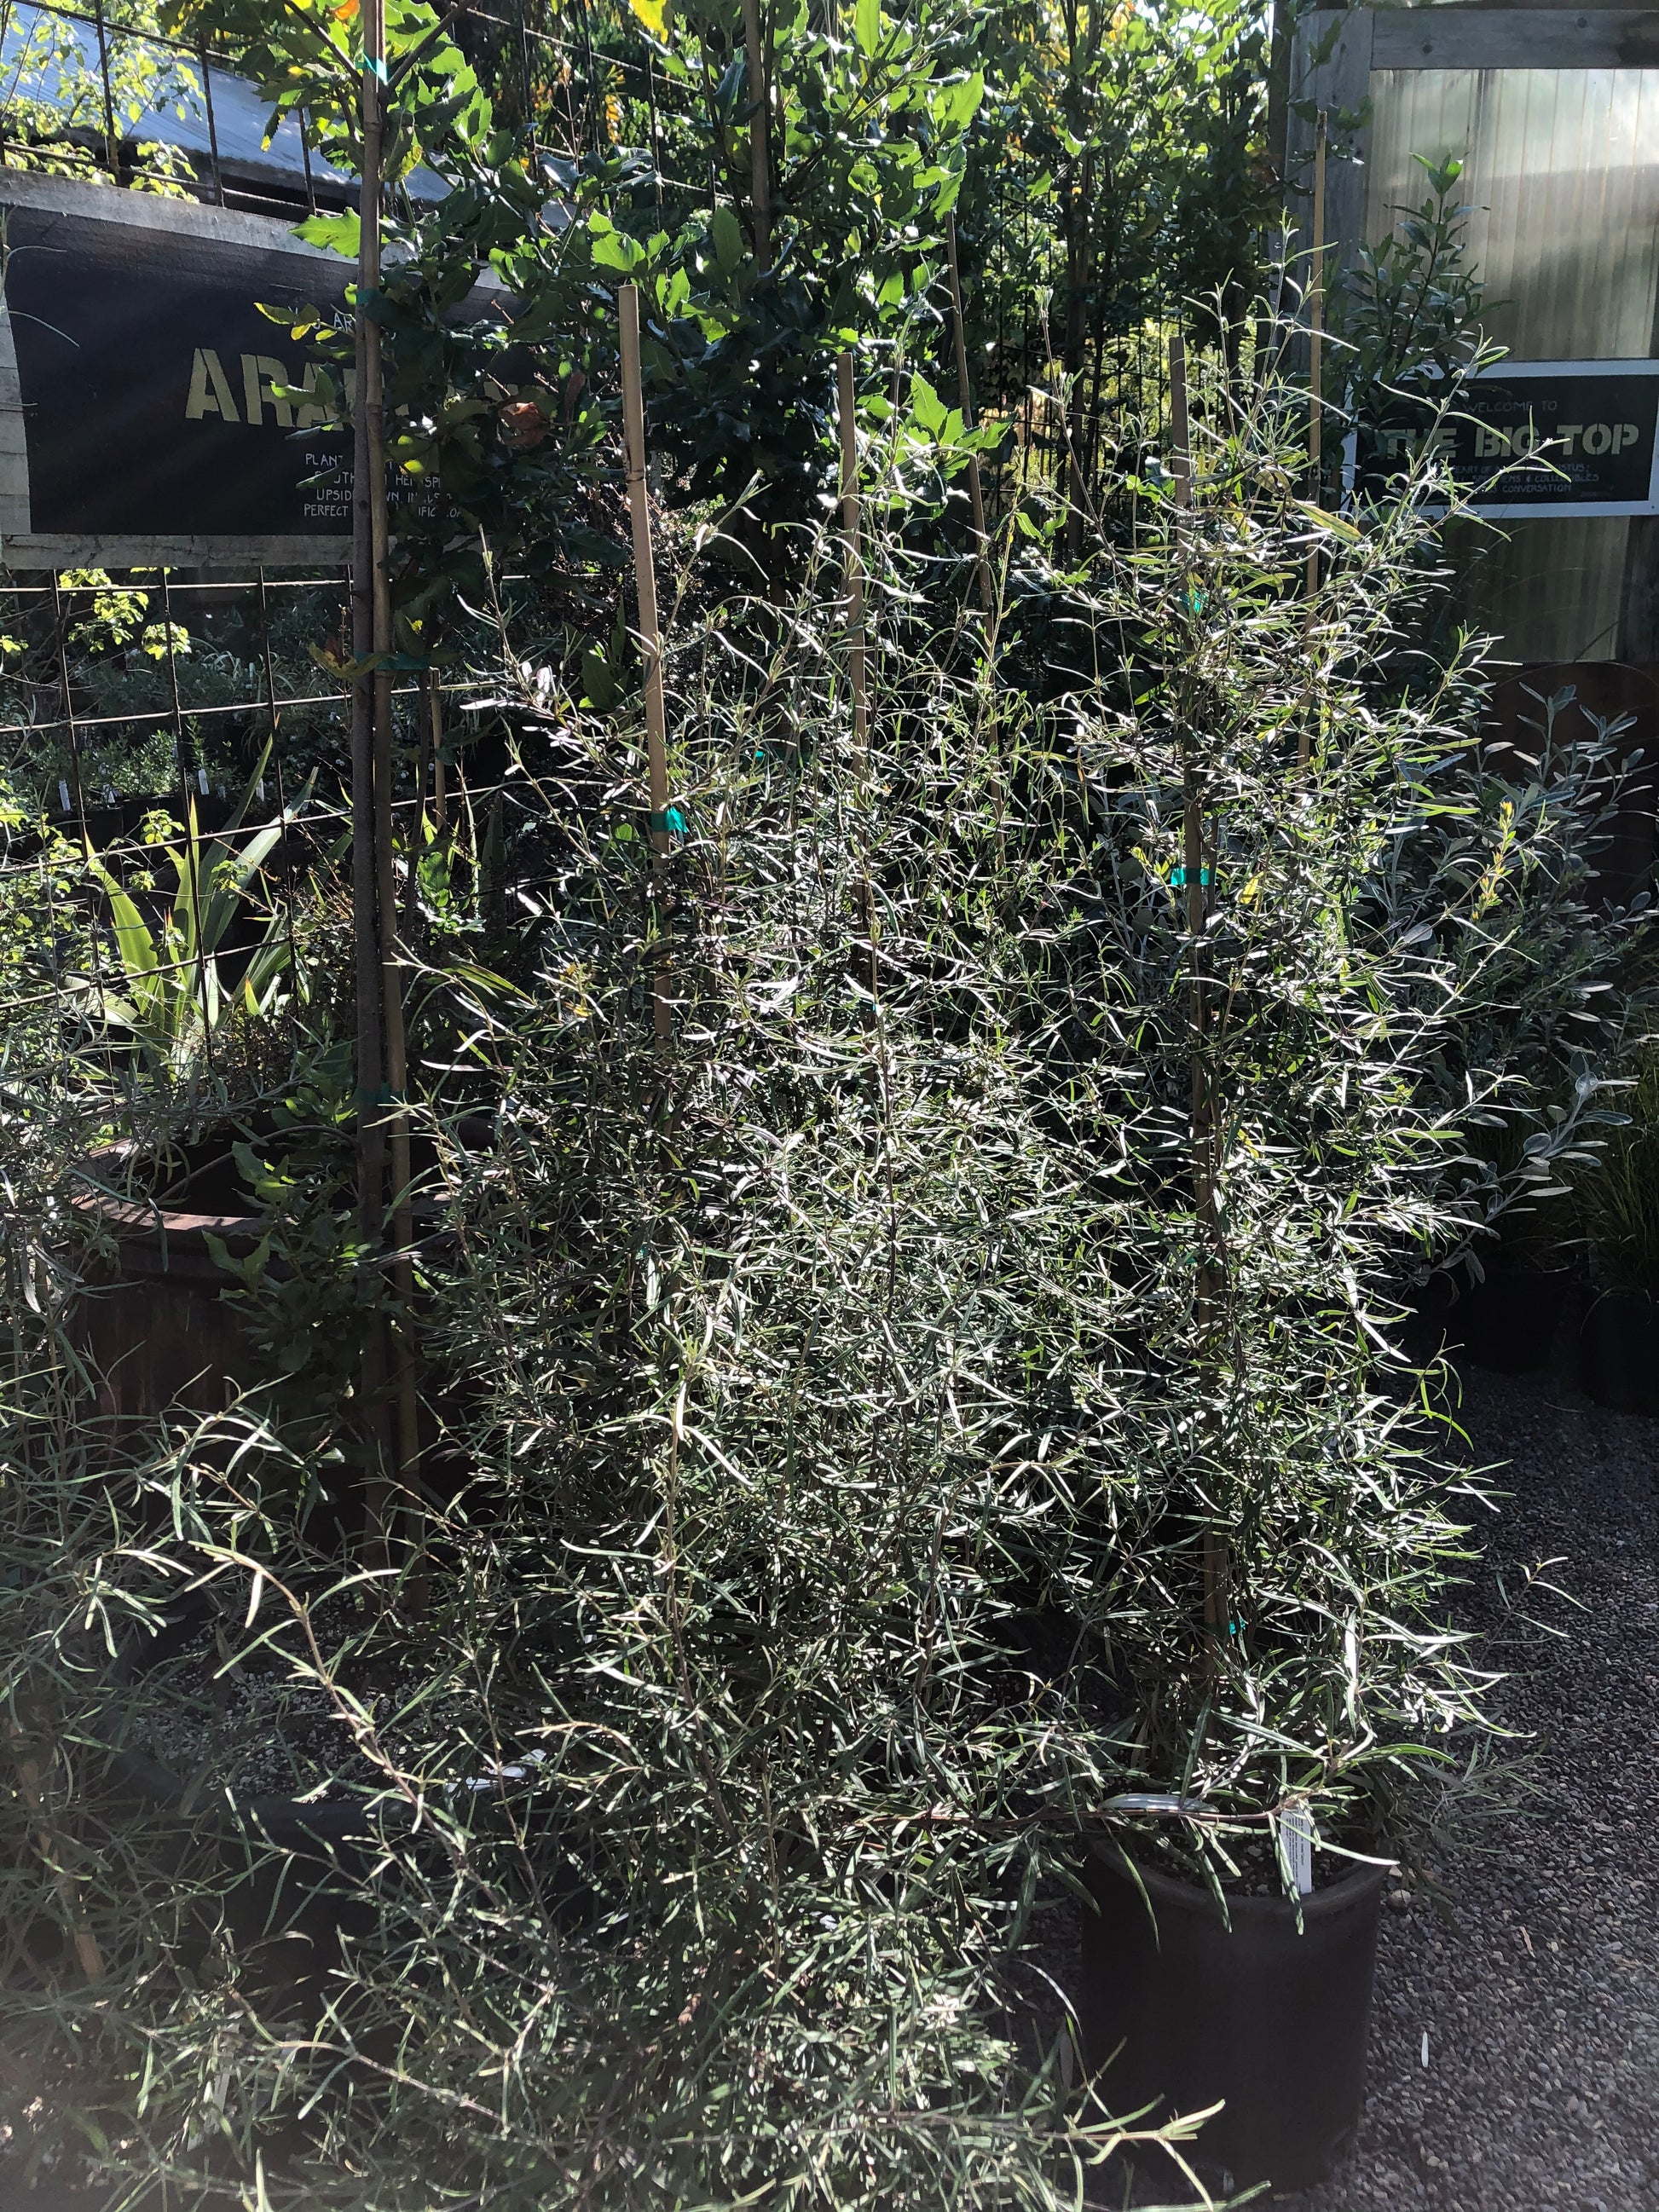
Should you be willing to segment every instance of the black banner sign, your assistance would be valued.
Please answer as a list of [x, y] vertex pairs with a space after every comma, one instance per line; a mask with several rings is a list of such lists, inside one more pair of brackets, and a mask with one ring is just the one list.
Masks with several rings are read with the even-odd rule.
[[[349, 436], [327, 428], [305, 346], [260, 311], [340, 308], [356, 270], [349, 260], [301, 245], [283, 222], [71, 181], [0, 174], [5, 248], [0, 410], [21, 422], [0, 451], [0, 538], [15, 564], [85, 562], [115, 566], [192, 559], [338, 561], [350, 544]], [[410, 483], [393, 489], [409, 504], [426, 490]]]
[[314, 385], [314, 374], [258, 303], [298, 310], [342, 304], [350, 270], [272, 252], [257, 255], [210, 242], [15, 209], [9, 216], [6, 285], [23, 413], [33, 532], [79, 536], [349, 536], [349, 484], [322, 490], [304, 483], [320, 471], [337, 472], [349, 455], [338, 432], [295, 441], [289, 433], [320, 425], [323, 410], [278, 397], [278, 386]]
[[[1656, 430], [1659, 424], [1659, 361], [1504, 364], [1470, 382], [1456, 418], [1441, 424], [1432, 441], [1477, 507], [1498, 517], [1644, 514], [1659, 512], [1656, 492]], [[1381, 481], [1400, 467], [1427, 441], [1424, 428], [1386, 428], [1377, 434], [1366, 477]]]

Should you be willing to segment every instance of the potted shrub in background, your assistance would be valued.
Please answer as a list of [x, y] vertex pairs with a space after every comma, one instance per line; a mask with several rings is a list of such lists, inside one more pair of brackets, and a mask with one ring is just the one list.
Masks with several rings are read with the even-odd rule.
[[1476, 1151], [1482, 1137], [1495, 1136], [1495, 1179], [1506, 1186], [1506, 1200], [1493, 1224], [1495, 1234], [1472, 1245], [1467, 1259], [1462, 1340], [1474, 1364], [1497, 1373], [1536, 1373], [1549, 1364], [1572, 1285], [1578, 1227], [1571, 1185], [1551, 1176], [1525, 1152], [1525, 1138], [1514, 1124], [1502, 1124], [1494, 1131], [1475, 1130]]
[[[1629, 819], [1651, 816], [1644, 769], [1627, 759], [1629, 717], [1610, 722], [1568, 684], [1549, 695], [1522, 686], [1527, 710], [1493, 716], [1494, 668], [1475, 720], [1481, 741], [1461, 746], [1456, 811], [1388, 857], [1383, 871], [1401, 890], [1426, 867], [1503, 884], [1502, 927], [1476, 932], [1455, 963], [1464, 981], [1462, 1030], [1444, 1037], [1429, 1085], [1462, 1129], [1469, 1155], [1462, 1168], [1473, 1234], [1448, 1253], [1413, 1252], [1401, 1268], [1411, 1317], [1403, 1336], [1428, 1358], [1462, 1346], [1482, 1366], [1514, 1374], [1543, 1367], [1558, 1334], [1578, 1255], [1577, 1227], [1552, 1130], [1583, 1110], [1578, 1080], [1608, 1034], [1598, 1000], [1609, 983], [1638, 983], [1620, 970], [1651, 927], [1645, 896], [1611, 860], [1629, 849]], [[1462, 162], [1418, 156], [1425, 196], [1382, 241], [1329, 271], [1331, 334], [1324, 388], [1339, 398], [1358, 485], [1377, 492], [1399, 467], [1400, 432], [1413, 437], [1457, 403], [1467, 378], [1503, 359], [1483, 330], [1486, 283], [1468, 256]], [[1433, 593], [1414, 615], [1417, 643], [1425, 654], [1403, 679], [1420, 685], [1458, 651], [1466, 602], [1456, 590]], [[1464, 560], [1482, 523], [1462, 516], [1449, 544]], [[1486, 1087], [1495, 1069], [1505, 1077], [1496, 1094]]]
[[1540, 702], [1537, 751], [1523, 759], [1513, 747], [1468, 752], [1455, 809], [1400, 846], [1389, 862], [1390, 896], [1402, 907], [1428, 896], [1425, 872], [1461, 875], [1498, 923], [1452, 948], [1462, 1014], [1459, 1028], [1443, 1039], [1422, 1096], [1437, 1098], [1455, 1143], [1448, 1182], [1458, 1190], [1468, 1232], [1439, 1255], [1417, 1246], [1401, 1268], [1409, 1315], [1401, 1340], [1425, 1363], [1455, 1347], [1494, 1372], [1534, 1372], [1548, 1364], [1585, 1250], [1579, 1194], [1597, 1176], [1600, 1150], [1578, 1137], [1619, 1118], [1597, 1092], [1598, 1069], [1620, 1065], [1620, 1038], [1645, 1002], [1653, 908], [1645, 896], [1617, 906], [1598, 894], [1595, 869], [1620, 809], [1629, 803], [1630, 775], [1615, 756], [1617, 732], [1568, 709], [1570, 693]]
[[[1534, 1372], [1549, 1364], [1585, 1247], [1576, 1192], [1596, 1180], [1598, 1152], [1561, 1147], [1557, 1133], [1564, 1124], [1590, 1127], [1617, 1118], [1606, 1103], [1592, 1103], [1598, 1069], [1617, 1064], [1633, 1007], [1646, 1001], [1653, 904], [1645, 891], [1621, 903], [1608, 896], [1601, 871], [1621, 817], [1639, 792], [1640, 769], [1620, 753], [1623, 726], [1589, 713], [1568, 687], [1535, 701], [1522, 743], [1482, 744], [1462, 800], [1473, 829], [1461, 865], [1478, 878], [1484, 848], [1505, 881], [1504, 927], [1472, 938], [1462, 965], [1477, 963], [1463, 1033], [1443, 1055], [1442, 1094], [1451, 1079], [1465, 1089], [1466, 1200], [1480, 1229], [1455, 1260], [1462, 1295], [1453, 1322], [1474, 1362], [1498, 1373]], [[1499, 1092], [1482, 1097], [1479, 1071], [1501, 1066], [1507, 1079]]]
[[[1382, 1869], [1410, 1856], [1439, 1771], [1482, 1730], [1480, 1658], [1445, 1621], [1480, 1488], [1452, 1465], [1389, 1349], [1401, 1249], [1442, 1253], [1472, 1233], [1480, 1214], [1463, 1188], [1459, 1114], [1504, 1107], [1517, 1078], [1491, 994], [1551, 827], [1468, 806], [1482, 687], [1477, 646], [1427, 669], [1413, 649], [1424, 603], [1438, 587], [1420, 477], [1344, 520], [1299, 500], [1305, 399], [1274, 380], [1243, 393], [1210, 382], [1189, 457], [1177, 351], [1176, 453], [1096, 611], [1102, 659], [1122, 674], [1080, 739], [1097, 829], [1098, 1032], [1123, 1043], [1120, 1261], [1146, 1357], [1121, 1433], [1138, 1440], [1115, 1504], [1122, 1548], [1086, 1612], [1131, 1779], [1090, 1858], [1081, 2011], [1088, 2051], [1114, 2104], [1164, 2114], [1224, 2103], [1198, 2148], [1236, 2183], [1304, 2187], [1328, 2171], [1358, 2124]], [[1583, 1096], [1528, 1146], [1537, 1170], [1580, 1150], [1589, 1109]], [[1443, 1061], [1488, 1034], [1501, 1046], [1449, 1103]]]
[[1612, 1093], [1624, 1121], [1604, 1141], [1596, 1168], [1577, 1182], [1578, 1201], [1591, 1271], [1588, 1301], [1577, 1337], [1577, 1372], [1583, 1389], [1596, 1402], [1619, 1411], [1659, 1414], [1659, 1066], [1651, 1042], [1644, 1037], [1634, 1056], [1636, 1071], [1627, 1087]]
[[80, 1343], [100, 1378], [100, 1412], [128, 1425], [171, 1406], [199, 1412], [223, 1411], [248, 1375], [247, 1346], [234, 1311], [222, 1298], [228, 1280], [212, 1249], [251, 1254], [262, 1235], [258, 1205], [235, 1158], [238, 1117], [253, 1115], [273, 1079], [291, 1072], [318, 975], [304, 884], [257, 906], [264, 871], [305, 806], [307, 793], [240, 843], [237, 836], [262, 787], [268, 746], [223, 831], [204, 838], [191, 803], [185, 825], [151, 816], [143, 868], [126, 863], [124, 880], [89, 849], [83, 867], [107, 915], [89, 918], [78, 1009], [91, 1034], [82, 1038], [77, 1059], [106, 1128], [129, 1132], [99, 1146], [88, 1159], [76, 1211], [94, 1247], [80, 1317]]

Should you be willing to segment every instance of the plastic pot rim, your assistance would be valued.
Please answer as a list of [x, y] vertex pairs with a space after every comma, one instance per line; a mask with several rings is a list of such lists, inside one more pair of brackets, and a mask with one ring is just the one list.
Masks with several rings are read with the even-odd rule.
[[[360, 1799], [325, 1799], [312, 1802], [276, 1795], [247, 1796], [238, 1792], [203, 1789], [198, 1793], [197, 1808], [203, 1813], [216, 1812], [237, 1834], [254, 1833], [279, 1848], [303, 1847], [307, 1841], [326, 1845], [374, 1843], [377, 1838], [377, 1822]], [[117, 1742], [106, 1744], [116, 1771], [138, 1795], [157, 1806], [177, 1808], [185, 1799], [186, 1781], [155, 1758]], [[142, 1653], [134, 1648], [136, 1632], [123, 1639], [106, 1679], [117, 1686], [139, 1672]], [[385, 1796], [380, 1806], [389, 1811], [398, 1801]]]
[[1651, 1289], [1642, 1285], [1608, 1284], [1593, 1289], [1583, 1318], [1586, 1321], [1604, 1304], [1612, 1300], [1630, 1300], [1659, 1310], [1659, 1296]]
[[[225, 1814], [238, 1833], [252, 1832], [282, 1849], [307, 1840], [323, 1844], [368, 1844], [377, 1840], [376, 1826], [356, 1800], [324, 1800], [310, 1803], [278, 1796], [246, 1796], [240, 1794], [201, 1790], [196, 1800], [201, 1812]], [[119, 1746], [110, 1746], [114, 1769], [142, 1797], [160, 1807], [176, 1808], [183, 1802], [186, 1786], [184, 1779], [149, 1755]]]
[[[1281, 1923], [1292, 1930], [1297, 1921], [1319, 1923], [1367, 1905], [1380, 1892], [1396, 1867], [1396, 1862], [1360, 1863], [1334, 1882], [1316, 1888], [1296, 1900], [1282, 1894], [1268, 1897], [1226, 1893], [1227, 1916], [1232, 1922]], [[1095, 1838], [1087, 1844], [1091, 1860], [1132, 1887], [1143, 1888], [1148, 1901], [1190, 1912], [1202, 1912], [1219, 1922], [1223, 1917], [1212, 1891], [1143, 1864], [1119, 1842]]]

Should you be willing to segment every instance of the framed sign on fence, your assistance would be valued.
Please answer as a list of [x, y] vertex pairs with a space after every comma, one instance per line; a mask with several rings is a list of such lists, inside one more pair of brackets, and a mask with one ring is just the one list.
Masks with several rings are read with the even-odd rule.
[[356, 264], [302, 242], [279, 220], [80, 181], [0, 171], [0, 556], [11, 568], [263, 563], [337, 568], [351, 544], [350, 441], [311, 399], [317, 370], [286, 330], [260, 310], [343, 309]]
[[1559, 519], [1659, 515], [1659, 361], [1504, 362], [1469, 381], [1455, 413], [1431, 429], [1420, 419], [1380, 428], [1363, 472], [1369, 486], [1377, 489], [1431, 438], [1474, 507], [1494, 520], [1545, 516]]

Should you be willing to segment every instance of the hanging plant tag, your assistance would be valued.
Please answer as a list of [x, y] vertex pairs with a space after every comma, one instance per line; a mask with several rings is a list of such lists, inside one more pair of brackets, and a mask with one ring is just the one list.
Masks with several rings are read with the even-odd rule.
[[1285, 1813], [1279, 1820], [1281, 1847], [1285, 1862], [1298, 1893], [1305, 1896], [1314, 1888], [1313, 1856], [1316, 1832], [1312, 1818], [1305, 1809], [1297, 1808]]

